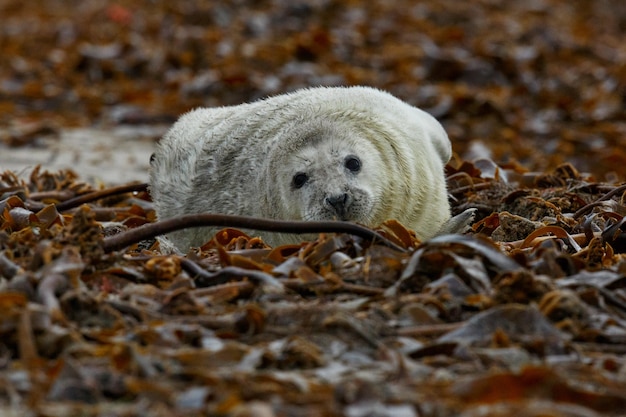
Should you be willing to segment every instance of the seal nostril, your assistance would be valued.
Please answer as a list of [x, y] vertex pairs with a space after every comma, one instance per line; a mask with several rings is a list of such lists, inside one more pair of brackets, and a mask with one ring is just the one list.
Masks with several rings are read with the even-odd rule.
[[339, 214], [343, 214], [347, 205], [349, 204], [349, 198], [347, 193], [333, 195], [326, 197], [325, 201], [329, 205]]

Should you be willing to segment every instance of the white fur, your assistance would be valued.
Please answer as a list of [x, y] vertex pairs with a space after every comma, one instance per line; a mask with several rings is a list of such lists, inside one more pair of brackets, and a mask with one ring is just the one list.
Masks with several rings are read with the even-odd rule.
[[[182, 116], [161, 140], [154, 156], [150, 178], [152, 195], [159, 219], [165, 219], [179, 215], [205, 212], [246, 215], [269, 218], [299, 220], [320, 220], [337, 218], [375, 226], [392, 217], [414, 230], [422, 238], [432, 237], [450, 217], [443, 167], [451, 155], [451, 145], [443, 128], [432, 116], [382, 91], [367, 87], [319, 87], [299, 91], [237, 106], [197, 109]], [[168, 236], [180, 250], [199, 245], [210, 239], [216, 230], [204, 228], [175, 232]], [[295, 235], [258, 232], [270, 245], [297, 242], [302, 238]], [[339, 195], [346, 200], [345, 210], [334, 210], [327, 198]], [[301, 188], [294, 188], [293, 178], [296, 173], [305, 173], [309, 179]], [[354, 157], [361, 162], [360, 170], [356, 173], [347, 168], [347, 160]]]

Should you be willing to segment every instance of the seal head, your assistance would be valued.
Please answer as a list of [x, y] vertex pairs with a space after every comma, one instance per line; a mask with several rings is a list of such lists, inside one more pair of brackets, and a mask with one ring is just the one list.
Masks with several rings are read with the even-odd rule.
[[317, 220], [345, 220], [366, 224], [370, 224], [376, 197], [380, 192], [380, 185], [371, 169], [380, 165], [381, 161], [374, 147], [356, 132], [337, 121], [332, 122], [322, 120], [300, 125], [304, 135], [302, 142], [289, 151], [289, 157], [284, 157], [278, 152], [273, 155], [278, 156], [268, 161], [268, 171], [277, 173], [276, 190], [268, 190], [268, 202], [272, 209], [282, 210], [288, 219]]

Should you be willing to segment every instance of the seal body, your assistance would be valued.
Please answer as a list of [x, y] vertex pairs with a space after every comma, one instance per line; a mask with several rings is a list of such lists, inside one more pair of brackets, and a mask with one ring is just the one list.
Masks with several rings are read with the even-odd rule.
[[[382, 91], [367, 87], [320, 87], [301, 90], [242, 105], [194, 110], [182, 116], [162, 138], [151, 161], [150, 190], [159, 220], [186, 214], [205, 213], [235, 214], [285, 220], [347, 220], [373, 227], [393, 218], [413, 229], [422, 240], [433, 236], [450, 217], [444, 173], [444, 166], [451, 156], [451, 145], [443, 128], [432, 116]], [[168, 237], [178, 249], [184, 250], [207, 242], [217, 229], [197, 228], [170, 233]], [[251, 231], [273, 245], [297, 242], [302, 239], [296, 235]]]

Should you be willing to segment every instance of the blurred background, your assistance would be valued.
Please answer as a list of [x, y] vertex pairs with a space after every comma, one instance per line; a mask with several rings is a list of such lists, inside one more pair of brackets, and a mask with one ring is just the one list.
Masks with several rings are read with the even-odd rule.
[[626, 2], [606, 0], [478, 0], [461, 2], [454, 0], [400, 1], [378, 0], [232, 0], [228, 1], [152, 0], [0, 0], [0, 169], [24, 170], [39, 162], [49, 168], [69, 166], [92, 179], [111, 183], [147, 179], [148, 159], [155, 141], [180, 114], [195, 107], [236, 104], [308, 86], [361, 84], [378, 87], [433, 114], [445, 125], [459, 159], [490, 157], [499, 164], [518, 164], [528, 170], [543, 171], [566, 161], [599, 179], [626, 180]]

